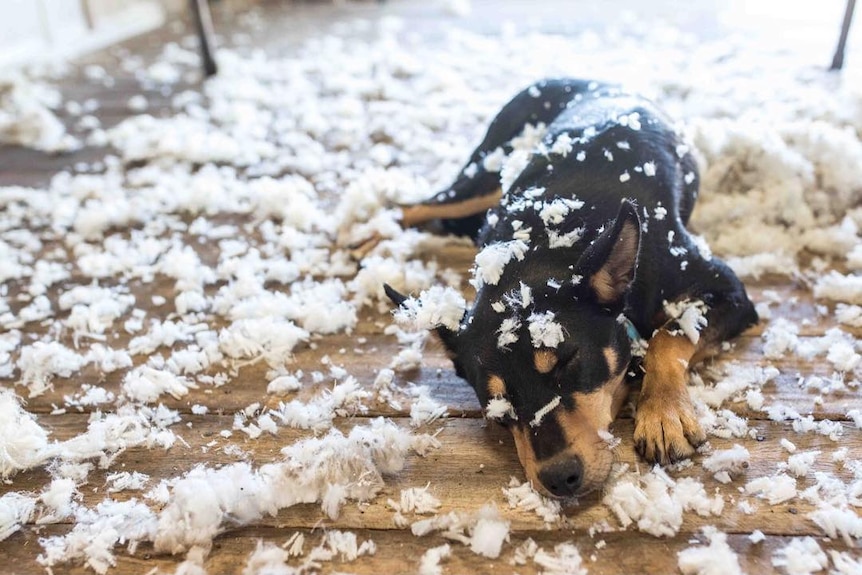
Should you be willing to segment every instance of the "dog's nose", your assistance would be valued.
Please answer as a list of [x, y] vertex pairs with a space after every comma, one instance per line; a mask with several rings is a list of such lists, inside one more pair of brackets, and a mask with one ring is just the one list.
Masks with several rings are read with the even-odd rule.
[[537, 475], [539, 479], [548, 492], [558, 497], [570, 497], [575, 495], [582, 484], [583, 476], [583, 463], [579, 457], [574, 456], [569, 458], [552, 463], [542, 468]]

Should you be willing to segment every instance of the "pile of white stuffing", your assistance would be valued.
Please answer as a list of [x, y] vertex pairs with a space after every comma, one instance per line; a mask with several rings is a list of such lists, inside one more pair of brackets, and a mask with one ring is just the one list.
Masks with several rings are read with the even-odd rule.
[[[601, 499], [603, 515], [589, 535], [632, 528], [657, 537], [676, 537], [689, 520], [706, 521], [700, 540], [678, 554], [678, 568], [684, 574], [743, 573], [725, 532], [737, 517], [790, 502], [812, 509], [805, 517], [828, 537], [853, 549], [862, 540], [862, 455], [851, 447], [860, 437], [862, 410], [848, 407], [835, 421], [811, 415], [824, 398], [858, 397], [862, 357], [857, 331], [862, 325], [862, 206], [862, 88], [851, 75], [831, 76], [809, 66], [805, 55], [779, 53], [739, 38], [707, 43], [661, 26], [565, 37], [511, 31], [484, 37], [452, 27], [443, 42], [424, 42], [395, 19], [346, 24], [309, 41], [287, 58], [239, 46], [218, 51], [219, 74], [198, 91], [173, 88], [171, 117], [151, 117], [144, 95], [129, 101], [132, 117], [107, 130], [96, 121], [80, 122], [71, 136], [52, 110], [61, 109], [58, 92], [20, 76], [0, 79], [0, 141], [60, 152], [80, 145], [106, 146], [103, 159], [57, 174], [44, 188], [0, 187], [0, 478], [0, 542], [35, 524], [71, 523], [68, 533], [41, 538], [38, 563], [50, 569], [72, 561], [106, 574], [116, 562], [116, 553], [150, 542], [157, 552], [185, 553], [184, 572], [200, 572], [215, 535], [304, 503], [319, 504], [322, 518], [336, 519], [346, 504], [389, 505], [395, 526], [420, 538], [434, 534], [481, 556], [554, 573], [585, 573], [605, 544], [563, 543], [547, 552], [530, 539], [515, 547], [509, 542], [512, 517], [555, 528], [564, 522], [562, 507], [513, 477], [481, 510], [452, 512], [429, 485], [403, 490], [398, 500], [381, 497], [388, 477], [403, 472], [410, 456], [424, 456], [446, 442], [447, 405], [424, 385], [406, 385], [421, 362], [426, 329], [456, 328], [467, 303], [459, 292], [465, 272], [428, 257], [436, 250], [463, 241], [400, 228], [397, 205], [425, 199], [451, 182], [495, 111], [514, 93], [541, 76], [575, 76], [623, 82], [653, 98], [684, 126], [700, 157], [701, 195], [691, 226], [745, 279], [779, 275], [810, 285], [822, 320], [836, 325], [824, 335], [804, 336], [798, 323], [770, 315], [779, 298], [766, 293], [757, 306], [766, 322], [759, 361], [744, 365], [720, 361], [694, 374], [692, 392], [702, 425], [711, 437], [735, 443], [728, 449], [705, 448], [693, 463], [669, 471], [618, 465]], [[191, 417], [162, 402], [240, 384], [239, 368], [258, 361], [267, 366], [267, 391], [281, 400], [239, 410], [222, 438], [239, 431], [249, 442], [288, 426], [315, 434], [284, 447], [277, 462], [199, 466], [162, 481], [116, 464], [128, 448], [170, 450], [179, 439], [173, 431]], [[367, 313], [389, 312], [384, 283], [413, 296], [395, 320], [381, 315], [403, 350], [371, 380], [361, 380], [328, 357], [313, 374], [295, 369], [293, 355], [334, 334], [355, 334]], [[281, 546], [261, 542], [248, 558], [245, 572], [306, 573], [331, 560], [353, 561], [376, 552], [376, 544], [332, 529], [309, 551], [300, 532]], [[780, 573], [860, 573], [859, 556], [821, 547], [824, 539], [794, 538], [770, 558]], [[120, 69], [134, 71], [144, 87], [173, 85], [196, 67], [197, 57], [180, 44], [172, 44], [149, 66], [128, 54]], [[54, 439], [23, 402], [60, 392], [52, 413], [91, 412], [86, 431], [63, 441]], [[764, 426], [739, 414], [760, 414], [786, 433], [784, 461], [754, 477], [752, 453]], [[423, 575], [443, 573], [453, 546], [431, 543], [415, 567]], [[105, 500], [92, 508], [81, 503], [81, 492], [95, 468], [109, 472]], [[777, 403], [763, 394], [781, 381], [809, 394], [811, 406]], [[40, 493], [16, 491], [16, 476], [43, 467], [51, 476]], [[378, 403], [408, 413], [413, 430], [383, 418], [362, 419]], [[795, 437], [822, 437], [835, 449], [796, 451]], [[478, 280], [493, 283], [499, 275], [485, 253], [477, 258]], [[820, 367], [815, 373], [780, 371], [795, 356]], [[359, 263], [351, 257], [353, 247], [373, 236], [381, 240]], [[357, 419], [348, 434], [333, 427], [338, 417]], [[547, 343], [563, 336], [545, 330], [535, 336]], [[87, 75], [104, 82], [108, 72], [92, 67]], [[685, 332], [696, 339], [700, 315]], [[195, 404], [190, 414], [205, 415], [209, 408]], [[86, 113], [68, 101], [62, 109]], [[296, 394], [316, 388], [310, 400]], [[709, 488], [694, 472], [717, 483]], [[103, 384], [109, 373], [119, 385]]]

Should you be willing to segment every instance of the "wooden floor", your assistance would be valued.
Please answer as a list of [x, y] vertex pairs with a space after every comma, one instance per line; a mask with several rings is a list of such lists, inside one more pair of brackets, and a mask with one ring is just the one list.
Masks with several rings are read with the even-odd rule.
[[[591, 528], [602, 522], [616, 528], [619, 523], [595, 494], [565, 512], [565, 520], [549, 527], [533, 513], [508, 509], [502, 490], [512, 476], [523, 478], [510, 435], [484, 421], [471, 389], [457, 378], [439, 346], [430, 343], [421, 370], [398, 377], [400, 381], [430, 386], [433, 396], [448, 406], [449, 417], [429, 425], [425, 431], [438, 432], [443, 446], [424, 458], [411, 457], [404, 472], [388, 479], [383, 493], [369, 506], [346, 505], [338, 520], [328, 520], [317, 505], [298, 505], [250, 526], [233, 529], [218, 537], [205, 565], [210, 573], [239, 573], [260, 540], [281, 544], [300, 531], [313, 546], [327, 529], [347, 529], [377, 544], [377, 554], [350, 562], [323, 563], [321, 572], [384, 573], [415, 573], [422, 552], [447, 541], [435, 534], [420, 538], [394, 525], [387, 499], [397, 499], [400, 489], [425, 486], [444, 503], [440, 511], [474, 511], [493, 501], [512, 525], [511, 539], [498, 560], [484, 559], [458, 543], [443, 565], [444, 573], [534, 573], [534, 564], [512, 567], [513, 549], [529, 537], [547, 549], [560, 542], [572, 542], [579, 548], [590, 574], [677, 573], [677, 553], [703, 538], [699, 528], [710, 524], [729, 534], [730, 546], [738, 552], [743, 569], [749, 574], [773, 572], [772, 554], [796, 536], [815, 536], [827, 549], [850, 550], [843, 541], [827, 541], [806, 514], [814, 508], [800, 499], [773, 506], [761, 502], [753, 514], [743, 514], [735, 504], [741, 480], [723, 486], [697, 465], [674, 475], [701, 478], [708, 493], [720, 492], [727, 502], [722, 516], [704, 518], [688, 513], [677, 537], [661, 539], [632, 530], [590, 534]], [[179, 401], [168, 397], [164, 404], [180, 411], [184, 423], [173, 427], [183, 441], [167, 451], [132, 448], [120, 456], [114, 469], [128, 468], [150, 475], [152, 483], [178, 475], [201, 463], [213, 466], [238, 460], [228, 446], [237, 445], [254, 466], [277, 459], [282, 447], [311, 433], [283, 428], [252, 441], [239, 432], [225, 439], [218, 432], [231, 427], [234, 413], [256, 402], [274, 406], [280, 399], [266, 393], [265, 367], [258, 364], [244, 367], [233, 385], [211, 391], [193, 390]], [[862, 459], [862, 435], [846, 417], [847, 411], [860, 403], [856, 395], [827, 395], [815, 406], [814, 394], [798, 385], [798, 374], [831, 374], [830, 365], [792, 359], [766, 361], [762, 355], [762, 325], [748, 331], [719, 361], [735, 360], [744, 365], [776, 365], [782, 374], [763, 390], [768, 402], [777, 401], [820, 419], [842, 420], [846, 432], [839, 445], [848, 448], [848, 458]], [[321, 358], [327, 356], [369, 386], [378, 370], [386, 366], [399, 349], [395, 338], [382, 332], [388, 316], [365, 313], [354, 335], [329, 335], [297, 350], [295, 368], [309, 372], [321, 369]], [[802, 450], [834, 451], [836, 443], [821, 435], [793, 433], [789, 423], [775, 423], [741, 403], [731, 403], [726, 408], [749, 419], [758, 439], [741, 441], [752, 452], [748, 478], [770, 475], [787, 455], [778, 442], [787, 436]], [[771, 313], [801, 323], [803, 338], [818, 337], [837, 325], [832, 314], [819, 312], [805, 278], [776, 277], [748, 283], [754, 301], [776, 300]], [[117, 393], [120, 376], [86, 371], [72, 380], [55, 379], [53, 391], [28, 401], [27, 406], [58, 441], [86, 430], [90, 408], [51, 415], [66, 395], [91, 378], [100, 378], [102, 387]], [[92, 161], [105, 153], [98, 148], [57, 157], [5, 146], [0, 150], [0, 185], [42, 185], [55, 173], [80, 161]], [[29, 526], [0, 544], [0, 572], [43, 573], [34, 559], [41, 551], [38, 538], [68, 532], [70, 524]], [[96, 98], [102, 103], [97, 115], [107, 127], [127, 116], [126, 101], [138, 84], [121, 76], [113, 89], [97, 86], [75, 73], [62, 86], [66, 99]], [[172, 572], [184, 558], [154, 554], [151, 548], [141, 547], [133, 555], [119, 549], [115, 573]], [[336, 428], [346, 430], [380, 414], [409, 427], [409, 412], [376, 405], [366, 414], [337, 419]], [[43, 469], [16, 475], [0, 492], [41, 490], [51, 478]], [[614, 432], [624, 440], [618, 451], [621, 460], [639, 466], [631, 444], [632, 420], [625, 416], [615, 423]], [[173, 295], [173, 280], [158, 277], [151, 283], [130, 285], [140, 301], [150, 301], [151, 295]], [[90, 507], [104, 498], [105, 471], [92, 472], [81, 503]], [[455, 269], [469, 269], [474, 254], [470, 248], [455, 247], [437, 257]], [[156, 50], [171, 31], [162, 31], [126, 44], [144, 54]], [[299, 7], [294, 25], [301, 27], [329, 15], [322, 7]], [[168, 114], [166, 97], [150, 93], [151, 106]], [[828, 457], [819, 458], [815, 468], [841, 473]], [[727, 448], [741, 440], [710, 439], [714, 448]], [[55, 573], [88, 572], [83, 566], [56, 567]], [[746, 537], [757, 529], [768, 536], [755, 545]], [[208, 415], [192, 415], [191, 405], [207, 405]], [[321, 389], [316, 387], [301, 391], [298, 397], [310, 397]], [[91, 57], [91, 63], [112, 58], [108, 52]], [[800, 491], [812, 483], [808, 478], [799, 481]], [[368, 4], [357, 9], [364, 14], [375, 7]], [[36, 332], [41, 328], [29, 324], [24, 330]], [[119, 333], [118, 345], [130, 336]], [[120, 492], [118, 500], [136, 495]], [[11, 379], [0, 383], [11, 388]]]

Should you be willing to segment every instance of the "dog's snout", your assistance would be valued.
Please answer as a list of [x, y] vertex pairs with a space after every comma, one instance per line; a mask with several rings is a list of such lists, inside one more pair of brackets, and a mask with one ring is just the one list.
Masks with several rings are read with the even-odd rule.
[[582, 460], [579, 457], [573, 456], [572, 457], [551, 463], [545, 466], [539, 471], [538, 478], [548, 492], [557, 497], [571, 497], [578, 493], [583, 481], [584, 469]]

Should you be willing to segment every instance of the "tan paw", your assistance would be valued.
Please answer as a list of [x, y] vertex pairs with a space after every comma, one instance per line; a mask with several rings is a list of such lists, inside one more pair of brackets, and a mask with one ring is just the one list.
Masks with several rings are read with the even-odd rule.
[[706, 441], [706, 436], [698, 422], [687, 389], [683, 388], [680, 392], [651, 395], [642, 395], [638, 403], [635, 421], [634, 441], [637, 452], [650, 463], [669, 464], [690, 457], [696, 448]]

